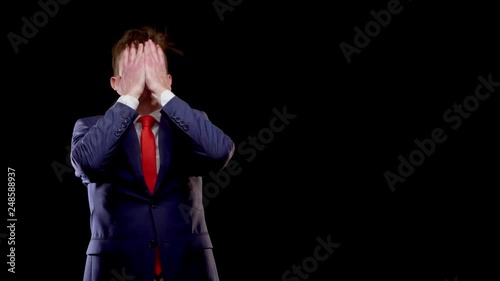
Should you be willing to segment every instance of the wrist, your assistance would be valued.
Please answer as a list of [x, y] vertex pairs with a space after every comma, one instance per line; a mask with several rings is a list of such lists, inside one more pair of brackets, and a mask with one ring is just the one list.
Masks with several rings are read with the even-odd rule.
[[130, 95], [122, 95], [118, 98], [117, 102], [120, 102], [130, 107], [135, 110], [137, 108], [139, 104], [139, 100], [136, 98]]
[[164, 87], [161, 87], [157, 88], [153, 90], [152, 89], [152, 93], [156, 96], [160, 97], [162, 93], [169, 89]]
[[165, 89], [158, 98], [159, 101], [162, 107], [166, 105], [175, 95], [170, 89]]

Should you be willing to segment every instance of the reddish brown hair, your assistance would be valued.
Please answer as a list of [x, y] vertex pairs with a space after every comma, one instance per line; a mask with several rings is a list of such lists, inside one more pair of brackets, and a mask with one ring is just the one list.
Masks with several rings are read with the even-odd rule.
[[172, 43], [168, 41], [168, 37], [166, 32], [161, 32], [151, 26], [146, 26], [136, 29], [130, 29], [124, 32], [123, 36], [114, 44], [111, 51], [112, 53], [112, 67], [114, 75], [118, 75], [118, 67], [117, 63], [120, 56], [127, 46], [133, 44], [136, 46], [140, 43], [144, 43], [150, 39], [156, 44], [160, 46], [164, 50], [165, 55], [169, 52], [173, 52], [179, 55], [182, 55], [182, 52], [174, 48]]

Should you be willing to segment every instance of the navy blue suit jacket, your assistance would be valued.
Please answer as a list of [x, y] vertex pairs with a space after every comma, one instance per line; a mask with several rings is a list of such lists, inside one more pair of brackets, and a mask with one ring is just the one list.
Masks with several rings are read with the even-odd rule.
[[225, 167], [234, 152], [234, 144], [231, 138], [209, 120], [204, 112], [192, 108], [185, 102], [175, 95], [161, 110], [161, 117], [158, 139], [161, 163], [154, 194], [150, 193], [143, 178], [141, 164], [139, 139], [133, 123], [138, 114], [135, 110], [118, 102], [108, 109], [104, 115], [79, 119], [74, 126], [71, 149], [71, 160], [76, 174], [87, 188], [90, 213], [91, 238], [87, 250], [87, 259], [84, 275], [84, 281], [130, 280], [133, 275], [134, 281], [153, 281], [155, 248], [159, 247], [165, 281], [219, 280], [212, 250], [212, 244], [206, 225], [202, 199], [202, 178], [210, 171], [218, 171]]

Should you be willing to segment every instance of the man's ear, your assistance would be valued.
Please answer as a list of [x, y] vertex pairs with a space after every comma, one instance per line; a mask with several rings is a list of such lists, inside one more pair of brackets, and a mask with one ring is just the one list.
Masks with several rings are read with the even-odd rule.
[[169, 85], [169, 90], [173, 89], [172, 88], [172, 76], [169, 74], [167, 74], [168, 81]]
[[113, 89], [118, 92], [117, 89], [118, 84], [120, 81], [121, 77], [119, 76], [112, 76], [110, 79], [110, 84]]

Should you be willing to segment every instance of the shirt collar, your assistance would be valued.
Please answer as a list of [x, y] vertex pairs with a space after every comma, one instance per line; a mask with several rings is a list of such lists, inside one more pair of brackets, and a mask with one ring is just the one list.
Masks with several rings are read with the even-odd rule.
[[[160, 109], [159, 109], [155, 111], [154, 111], [149, 114], [151, 116], [159, 123], [161, 118], [161, 116]], [[142, 115], [139, 115], [135, 120], [136, 123], [138, 120]]]

